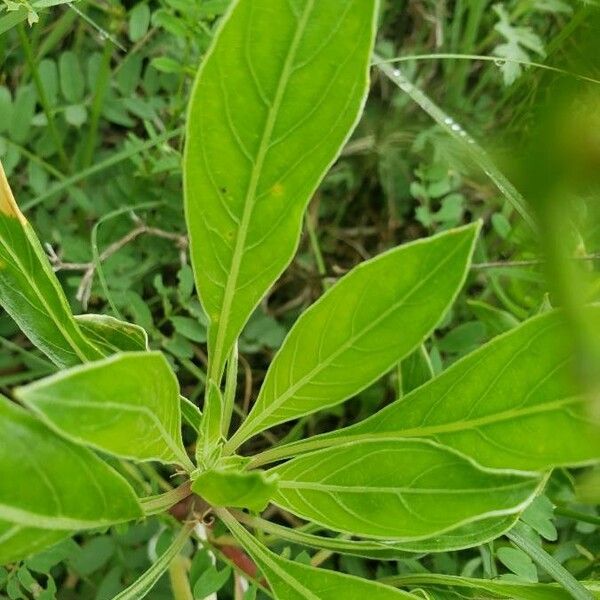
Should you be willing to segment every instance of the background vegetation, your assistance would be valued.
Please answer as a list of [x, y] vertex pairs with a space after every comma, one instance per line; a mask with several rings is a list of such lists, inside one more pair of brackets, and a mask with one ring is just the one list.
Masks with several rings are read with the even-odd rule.
[[[593, 4], [558, 0], [390, 0], [383, 2], [376, 63], [401, 56], [402, 61], [374, 68], [371, 94], [362, 123], [311, 203], [300, 252], [243, 332], [241, 347], [241, 417], [247, 410], [260, 382], [249, 373], [261, 374], [299, 313], [317, 298], [331, 282], [359, 262], [393, 246], [479, 218], [486, 222], [467, 287], [450, 315], [425, 345], [434, 373], [524, 319], [559, 303], [575, 311], [578, 302], [600, 300], [600, 200], [600, 78], [598, 10]], [[200, 400], [205, 381], [205, 319], [193, 289], [182, 210], [181, 175], [182, 129], [191, 80], [229, 0], [82, 0], [76, 3], [15, 0], [0, 0], [0, 156], [22, 208], [42, 239], [76, 311], [105, 312], [131, 320], [147, 329], [153, 347], [164, 350], [179, 373], [187, 398]], [[82, 535], [28, 561], [0, 571], [0, 598], [109, 599], [144, 571], [170, 535], [159, 519], [147, 524], [112, 529], [98, 536]], [[547, 493], [523, 517], [535, 529], [546, 550], [581, 580], [599, 577], [600, 516], [578, 506], [578, 501], [599, 502], [599, 473], [557, 471]], [[467, 551], [408, 557], [395, 563], [379, 563], [358, 558], [303, 553], [297, 558], [373, 579], [423, 571], [535, 581], [546, 579], [526, 555], [503, 540]], [[339, 427], [367, 415], [419, 381], [419, 372], [403, 369], [365, 391], [355, 400], [280, 430], [277, 440]], [[0, 391], [48, 374], [55, 368], [27, 343], [7, 314], [0, 315]], [[219, 597], [234, 598], [234, 580], [225, 561], [213, 566], [208, 552], [195, 557], [191, 575], [199, 599], [220, 588]], [[140, 466], [125, 474], [140, 488], [154, 494], [171, 486], [160, 474]], [[147, 597], [172, 598], [167, 577]], [[223, 540], [215, 530], [215, 552], [222, 558]], [[531, 226], [543, 232], [541, 247]], [[254, 443], [273, 444], [270, 435]]]

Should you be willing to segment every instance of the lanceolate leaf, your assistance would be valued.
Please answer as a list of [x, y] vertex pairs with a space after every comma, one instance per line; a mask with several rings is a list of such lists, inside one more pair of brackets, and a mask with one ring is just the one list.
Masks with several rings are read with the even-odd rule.
[[349, 0], [343, 3], [308, 0], [236, 0], [198, 74], [190, 104], [184, 168], [186, 213], [191, 242], [191, 254], [200, 295], [209, 318], [210, 377], [218, 383], [234, 342], [258, 302], [290, 261], [299, 241], [303, 212], [312, 194], [351, 132], [361, 111], [368, 85], [368, 70], [375, 29], [376, 0]]
[[341, 537], [328, 537], [307, 533], [298, 528], [294, 529], [275, 524], [257, 517], [249, 517], [244, 514], [241, 518], [246, 519], [248, 524], [273, 535], [281, 539], [314, 548], [330, 550], [337, 553], [346, 554], [381, 560], [394, 560], [409, 557], [413, 553], [445, 552], [467, 548], [485, 543], [497, 538], [512, 527], [519, 517], [515, 516], [501, 517], [493, 517], [462, 526], [450, 532], [422, 540], [400, 542], [393, 540], [377, 540], [349, 539], [345, 536]]
[[[428, 437], [470, 455], [481, 464], [489, 467], [544, 470], [554, 466], [584, 464], [600, 458], [600, 423], [578, 385], [568, 325], [560, 312], [551, 312], [530, 320], [504, 334], [452, 366], [438, 377], [359, 424], [304, 442], [309, 448], [373, 436]], [[600, 331], [600, 305], [584, 310], [591, 330]]]
[[132, 489], [125, 480], [90, 451], [61, 438], [24, 410], [8, 400], [0, 398], [0, 483], [0, 521], [41, 529], [74, 530], [98, 528], [142, 517], [142, 510]]
[[[500, 579], [490, 580], [428, 573], [424, 574], [407, 575], [390, 578], [388, 583], [401, 586], [411, 586], [428, 589], [453, 588], [472, 590], [486, 592], [486, 599], [490, 593], [492, 598], [507, 598], [513, 600], [571, 600], [572, 596], [557, 584], [525, 583]], [[590, 592], [594, 598], [600, 598], [600, 586], [596, 581], [581, 582]]]
[[270, 367], [255, 406], [228, 446], [234, 448], [248, 438], [266, 428], [336, 404], [356, 394], [417, 348], [431, 332], [454, 300], [464, 281], [479, 228], [478, 223], [396, 248], [360, 265], [343, 278], [299, 318]]
[[324, 569], [319, 569], [283, 558], [275, 554], [262, 545], [251, 535], [226, 511], [217, 511], [220, 517], [259, 565], [270, 586], [272, 592], [277, 600], [338, 600], [342, 598], [349, 600], [393, 600], [402, 598], [416, 600], [417, 596], [374, 582]]
[[29, 556], [37, 553], [55, 544], [74, 533], [68, 531], [39, 529], [5, 521], [0, 521], [0, 565], [4, 565], [21, 560]]
[[0, 163], [0, 303], [16, 322], [24, 333], [57, 365], [63, 367], [101, 358], [102, 354], [81, 332], [73, 317], [63, 291], [32, 228], [18, 208]]
[[397, 548], [409, 552], [427, 553], [434, 552], [445, 552], [468, 548], [492, 541], [505, 533], [513, 527], [518, 520], [519, 513], [507, 516], [495, 516], [462, 525], [450, 531], [424, 539], [393, 543]]
[[373, 439], [359, 443], [344, 444], [302, 456], [269, 471], [279, 475], [278, 490], [272, 501], [283, 508], [306, 519], [342, 532], [376, 538], [402, 540], [423, 539], [487, 517], [513, 514], [521, 510], [532, 500], [541, 480], [535, 474], [483, 469], [466, 457], [437, 444], [423, 440]]
[[120, 354], [92, 363], [75, 367], [18, 390], [17, 397], [38, 413], [54, 429], [71, 439], [115, 455], [138, 460], [156, 460], [168, 463], [177, 463], [187, 469], [194, 469], [186, 453], [181, 438], [181, 416], [178, 383], [166, 359], [160, 352], [136, 352]]
[[75, 316], [75, 320], [83, 334], [106, 356], [122, 351], [143, 351], [148, 350], [148, 335], [142, 327], [122, 321], [107, 315], [87, 314]]

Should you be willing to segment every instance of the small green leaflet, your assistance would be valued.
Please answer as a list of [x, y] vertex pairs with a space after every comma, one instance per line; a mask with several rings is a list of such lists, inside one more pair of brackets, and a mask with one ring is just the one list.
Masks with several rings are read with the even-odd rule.
[[0, 565], [4, 565], [21, 560], [31, 555], [36, 554], [72, 535], [74, 532], [55, 530], [39, 529], [5, 521], [0, 521]]
[[[407, 575], [389, 578], [390, 584], [423, 588], [427, 589], [454, 588], [485, 592], [491, 594], [493, 598], [509, 598], [513, 600], [571, 600], [572, 596], [565, 590], [556, 584], [525, 583], [500, 579], [490, 580], [428, 573], [424, 574]], [[600, 585], [596, 582], [581, 582], [596, 598], [600, 598]]]
[[480, 225], [477, 223], [398, 247], [358, 266], [343, 278], [298, 319], [271, 365], [257, 400], [250, 414], [226, 447], [232, 450], [247, 439], [266, 428], [336, 404], [358, 393], [421, 345], [430, 334], [455, 299], [464, 282]]
[[346, 600], [391, 600], [403, 598], [417, 600], [418, 596], [374, 582], [324, 569], [319, 569], [289, 560], [276, 555], [260, 543], [226, 511], [220, 510], [216, 513], [259, 565], [270, 586], [276, 600], [338, 600], [342, 598]]
[[4, 398], [0, 398], [0, 481], [11, 483], [0, 487], [0, 520], [29, 527], [72, 531], [105, 527], [117, 523], [140, 518], [142, 510], [132, 489], [124, 479], [90, 451], [59, 437], [26, 411]]
[[349, 0], [343, 4], [310, 0], [236, 0], [229, 11], [199, 71], [190, 102], [184, 163], [185, 208], [197, 287], [210, 322], [209, 332], [210, 378], [219, 384], [225, 363], [235, 341], [260, 299], [289, 263], [298, 245], [304, 209], [357, 122], [367, 93], [370, 56], [375, 35], [376, 0]]
[[101, 358], [101, 352], [83, 336], [72, 314], [64, 293], [32, 228], [18, 208], [0, 162], [0, 303], [29, 338], [58, 366], [63, 367]]
[[[427, 437], [475, 457], [478, 463], [490, 467], [530, 470], [544, 470], [556, 466], [585, 464], [600, 458], [600, 422], [595, 418], [586, 398], [577, 384], [569, 328], [561, 312], [555, 311], [536, 317], [509, 331], [453, 365], [438, 377], [357, 425], [308, 440], [304, 444], [310, 449], [366, 436]], [[584, 316], [592, 331], [600, 331], [600, 305], [585, 308]]]
[[81, 331], [104, 355], [108, 356], [120, 351], [143, 351], [148, 350], [148, 337], [146, 332], [142, 327], [122, 321], [107, 315], [86, 314], [74, 317]]
[[514, 471], [483, 469], [470, 459], [447, 448], [426, 440], [373, 438], [356, 443], [342, 444], [299, 457], [268, 471], [279, 475], [278, 490], [271, 502], [297, 515], [326, 527], [350, 534], [398, 541], [424, 539], [488, 517], [514, 514], [522, 510], [532, 501], [540, 483], [539, 475]]
[[165, 357], [160, 352], [135, 352], [119, 354], [102, 360], [72, 368], [17, 390], [16, 396], [38, 414], [54, 429], [72, 440], [121, 457], [144, 461], [156, 460], [168, 463], [176, 463], [189, 470], [194, 468], [183, 446], [181, 435], [181, 416], [178, 383]]
[[269, 476], [262, 471], [242, 472], [228, 471], [216, 469], [203, 471], [193, 482], [192, 490], [214, 506], [227, 507], [246, 508], [254, 512], [259, 512], [265, 509], [277, 488], [275, 476]]

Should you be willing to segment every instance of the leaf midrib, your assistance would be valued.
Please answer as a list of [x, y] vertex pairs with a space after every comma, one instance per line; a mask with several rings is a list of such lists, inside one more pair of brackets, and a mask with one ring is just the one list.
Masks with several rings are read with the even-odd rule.
[[29, 527], [33, 524], [37, 527], [45, 529], [68, 530], [78, 531], [77, 530], [106, 527], [116, 523], [117, 519], [99, 519], [93, 520], [79, 519], [61, 516], [51, 516], [33, 512], [4, 504], [0, 504], [0, 518], [9, 522]]
[[[101, 411], [106, 410], [121, 410], [126, 412], [139, 413], [146, 416], [154, 425], [165, 442], [168, 448], [172, 453], [172, 457], [181, 462], [183, 466], [189, 467], [190, 463], [189, 458], [183, 452], [173, 437], [167, 430], [160, 420], [149, 407], [107, 401], [99, 402], [77, 400], [71, 401], [53, 397], [45, 400], [42, 396], [37, 402], [33, 401], [33, 408], [40, 412], [47, 419], [53, 422], [55, 427], [60, 429], [60, 427], [52, 417], [42, 409], [41, 405], [47, 403], [51, 406], [61, 405], [67, 407], [70, 411], [75, 407], [92, 409]], [[69, 434], [69, 436], [85, 442], [97, 447], [99, 445], [92, 442], [88, 442], [82, 438], [73, 434]]]
[[298, 47], [305, 30], [308, 19], [314, 7], [315, 0], [308, 0], [298, 23], [280, 75], [273, 104], [269, 109], [255, 163], [254, 163], [244, 203], [244, 207], [231, 264], [230, 272], [225, 289], [212, 362], [210, 376], [217, 383], [221, 377], [225, 338], [228, 327], [228, 319], [231, 309], [236, 288], [250, 222], [256, 198], [256, 192], [270, 145], [271, 139], [288, 83], [292, 73]]
[[302, 489], [313, 491], [328, 493], [345, 493], [354, 494], [358, 493], [371, 494], [444, 495], [480, 494], [485, 493], [527, 488], [537, 481], [534, 477], [526, 478], [524, 476], [523, 481], [507, 484], [488, 487], [462, 488], [455, 489], [441, 488], [420, 488], [400, 486], [373, 486], [357, 485], [325, 484], [319, 482], [303, 481], [279, 480], [278, 485], [279, 489]]
[[[289, 445], [289, 453], [278, 455], [276, 459], [285, 458], [292, 455], [298, 455], [313, 451], [320, 450], [335, 445], [353, 442], [366, 442], [377, 440], [427, 437], [449, 433], [456, 433], [504, 422], [512, 419], [549, 412], [574, 404], [583, 402], [585, 398], [574, 396], [558, 400], [539, 404], [525, 408], [502, 411], [474, 419], [457, 421], [407, 429], [397, 428], [380, 431], [376, 430], [369, 432], [338, 435], [323, 434], [321, 439], [316, 438]], [[266, 464], [261, 460], [259, 464]], [[265, 452], [265, 457], [269, 455]]]

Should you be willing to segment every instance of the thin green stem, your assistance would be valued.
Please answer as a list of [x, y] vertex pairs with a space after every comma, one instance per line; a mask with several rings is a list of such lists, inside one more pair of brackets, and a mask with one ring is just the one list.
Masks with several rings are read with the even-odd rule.
[[189, 359], [184, 359], [180, 358], [179, 361], [184, 368], [199, 381], [203, 384], [203, 387], [205, 387], [207, 382], [207, 376], [205, 372], [196, 365]]
[[224, 438], [228, 435], [233, 414], [237, 387], [238, 367], [238, 347], [236, 342], [230, 354], [227, 367], [222, 420], [222, 426], [221, 431]]
[[600, 525], [600, 516], [584, 513], [566, 508], [562, 507], [556, 507], [553, 514], [587, 523], [596, 525]]
[[39, 74], [33, 51], [23, 24], [19, 24], [18, 31], [21, 43], [29, 69], [31, 72], [41, 105], [47, 120], [48, 130], [54, 142], [62, 167], [65, 171], [69, 171], [69, 161], [66, 154], [62, 139], [59, 135], [54, 118], [54, 114], [48, 100], [44, 86]]
[[74, 187], [82, 181], [134, 156], [159, 145], [175, 137], [179, 136], [183, 131], [183, 127], [178, 129], [164, 133], [148, 141], [118, 153], [114, 154], [107, 159], [96, 164], [68, 178], [53, 186], [46, 192], [40, 195], [23, 205], [22, 210], [25, 212], [45, 201], [66, 190]]
[[519, 521], [510, 531], [505, 534], [512, 543], [524, 552], [558, 583], [576, 600], [594, 600], [593, 594], [586, 589], [577, 579], [549, 554], [529, 538], [527, 527]]
[[408, 55], [389, 59], [378, 59], [372, 63], [374, 67], [386, 64], [424, 60], [455, 60], [492, 62], [497, 65], [507, 62], [528, 66], [569, 76], [588, 82], [596, 84], [600, 84], [600, 80], [552, 66], [532, 61], [477, 54], [447, 53], [431, 53], [427, 54]]
[[94, 270], [98, 275], [105, 296], [115, 316], [121, 320], [125, 320], [123, 316], [115, 304], [110, 293], [102, 265], [101, 253], [99, 252], [98, 241], [98, 231], [100, 226], [107, 221], [126, 213], [130, 213], [136, 210], [152, 208], [159, 206], [163, 203], [159, 201], [153, 201], [130, 206], [126, 206], [112, 211], [105, 215], [97, 221], [92, 229], [91, 236], [92, 260], [94, 266]]
[[85, 169], [91, 164], [97, 140], [101, 113], [110, 77], [110, 64], [113, 47], [109, 44], [105, 44], [103, 52], [99, 71], [95, 87], [94, 97], [93, 97], [89, 124], [83, 156], [82, 164]]
[[309, 213], [307, 211], [305, 218], [306, 227], [311, 247], [319, 275], [321, 279], [321, 284], [324, 292], [327, 288], [327, 284], [324, 278], [327, 274], [325, 262], [321, 250], [315, 226]]
[[191, 495], [191, 485], [189, 481], [165, 493], [140, 499], [140, 503], [146, 516], [154, 515], [163, 513], [178, 503]]
[[25, 147], [8, 138], [4, 138], [6, 143], [14, 147], [18, 152], [24, 156], [30, 161], [36, 164], [46, 171], [55, 178], [61, 181], [65, 180], [66, 176], [52, 165], [33, 152], [32, 152]]

